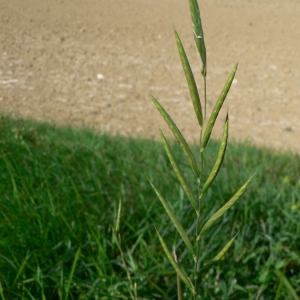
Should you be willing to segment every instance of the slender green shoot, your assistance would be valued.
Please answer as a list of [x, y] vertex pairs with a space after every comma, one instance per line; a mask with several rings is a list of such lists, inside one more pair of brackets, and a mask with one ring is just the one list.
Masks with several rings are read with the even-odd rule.
[[66, 286], [65, 291], [66, 291], [66, 295], [65, 299], [67, 300], [69, 296], [70, 290], [71, 285], [72, 281], [75, 271], [79, 257], [80, 257], [81, 247], [79, 247], [75, 255], [74, 259], [69, 276]]
[[[206, 117], [207, 89], [206, 79], [207, 71], [207, 65], [206, 50], [200, 12], [197, 0], [189, 0], [190, 8], [195, 44], [202, 61], [202, 71], [204, 90], [204, 113], [203, 115], [199, 91], [194, 75], [181, 39], [177, 31], [175, 29], [175, 37], [178, 50], [188, 86], [196, 117], [199, 125], [200, 146], [200, 168], [198, 168], [197, 160], [194, 156], [184, 137], [171, 117], [155, 97], [151, 96], [153, 102], [160, 113], [170, 128], [175, 138], [179, 144], [188, 162], [190, 167], [196, 178], [194, 183], [189, 182], [174, 154], [169, 143], [161, 130], [161, 138], [167, 155], [180, 184], [186, 195], [195, 213], [195, 235], [193, 236], [187, 234], [175, 213], [171, 208], [168, 202], [151, 182], [150, 183], [192, 258], [193, 266], [180, 265], [177, 259], [176, 250], [174, 248], [174, 257], [170, 252], [164, 240], [158, 231], [157, 232], [161, 244], [169, 261], [177, 273], [177, 284], [178, 300], [183, 298], [181, 279], [191, 292], [192, 299], [196, 300], [198, 296], [204, 295], [199, 285], [204, 280], [199, 277], [200, 271], [204, 269], [205, 264], [201, 258], [201, 254], [204, 250], [200, 246], [204, 234], [229, 210], [245, 191], [253, 176], [245, 182], [235, 194], [219, 209], [209, 217], [209, 215], [203, 216], [201, 214], [204, 203], [204, 196], [211, 187], [220, 171], [225, 155], [228, 143], [229, 125], [228, 112], [225, 122], [223, 134], [218, 154], [212, 169], [203, 185], [201, 187], [201, 179], [205, 171], [205, 162], [206, 148], [219, 113], [230, 89], [237, 70], [237, 63], [234, 67], [228, 78], [207, 122]], [[224, 256], [233, 243], [236, 236], [233, 236], [214, 257], [209, 263], [216, 263]], [[198, 186], [198, 193], [195, 197], [194, 186]], [[193, 270], [190, 275], [186, 270]], [[203, 221], [209, 219], [203, 224]]]
[[115, 241], [118, 248], [120, 252], [122, 263], [127, 275], [127, 278], [129, 282], [130, 286], [128, 287], [128, 291], [132, 300], [136, 300], [138, 299], [137, 292], [137, 286], [136, 282], [133, 281], [128, 265], [125, 258], [125, 254], [122, 248], [121, 242], [120, 225], [121, 220], [122, 204], [122, 198], [121, 200], [120, 198], [117, 212], [116, 223], [115, 228], [112, 228]]

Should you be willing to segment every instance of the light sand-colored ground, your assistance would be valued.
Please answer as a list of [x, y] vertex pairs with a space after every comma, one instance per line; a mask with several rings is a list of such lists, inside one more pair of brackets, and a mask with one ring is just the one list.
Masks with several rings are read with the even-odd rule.
[[[0, 0], [0, 112], [59, 124], [90, 125], [99, 130], [135, 136], [158, 137], [158, 127], [166, 128], [148, 95], [149, 91], [155, 95], [168, 110], [190, 140], [196, 140], [198, 135], [196, 122], [174, 39], [173, 28], [177, 27], [189, 56], [202, 91], [200, 68], [193, 41], [187, 0]], [[206, 41], [208, 60], [208, 111], [210, 111], [236, 61], [239, 60], [239, 69], [220, 120], [224, 119], [224, 114], [229, 108], [231, 137], [240, 140], [248, 139], [260, 146], [269, 146], [279, 149], [290, 149], [300, 153], [300, 0], [202, 0], [200, 4]], [[220, 137], [222, 126], [220, 121], [213, 137]]]

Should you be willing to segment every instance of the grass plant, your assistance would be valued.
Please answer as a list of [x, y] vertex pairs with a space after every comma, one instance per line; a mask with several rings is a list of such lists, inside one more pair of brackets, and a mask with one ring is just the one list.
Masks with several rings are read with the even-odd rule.
[[[237, 70], [237, 63], [234, 67], [216, 103], [208, 120], [206, 118], [206, 106], [207, 100], [206, 85], [207, 67], [205, 43], [199, 8], [197, 0], [189, 0], [194, 38], [197, 50], [202, 62], [202, 73], [204, 84], [204, 113], [203, 111], [198, 89], [192, 70], [180, 37], [175, 29], [175, 34], [178, 50], [188, 85], [195, 113], [199, 126], [200, 143], [199, 164], [184, 137], [173, 120], [156, 98], [152, 96], [152, 100], [171, 130], [175, 138], [179, 144], [185, 156], [186, 160], [194, 174], [194, 180], [199, 188], [195, 194], [192, 190], [191, 186], [181, 169], [173, 153], [169, 144], [161, 130], [161, 136], [164, 147], [176, 175], [194, 211], [194, 222], [195, 226], [193, 234], [188, 234], [172, 209], [168, 203], [152, 183], [151, 184], [153, 188], [181, 238], [193, 261], [192, 266], [184, 266], [183, 262], [179, 263], [175, 254], [177, 250], [172, 254], [160, 233], [157, 231], [158, 236], [165, 253], [177, 274], [190, 290], [192, 296], [187, 297], [191, 299], [197, 299], [203, 295], [204, 287], [200, 288], [204, 283], [202, 279], [205, 275], [206, 265], [219, 261], [229, 249], [237, 235], [237, 233], [223, 245], [219, 252], [217, 252], [214, 258], [207, 262], [201, 259], [203, 250], [207, 246], [202, 244], [203, 237], [216, 222], [231, 208], [244, 192], [252, 179], [251, 177], [235, 192], [233, 196], [215, 212], [208, 212], [206, 215], [202, 213], [202, 208], [205, 203], [204, 196], [212, 185], [216, 178], [219, 172], [223, 162], [227, 146], [229, 126], [229, 122], [228, 113], [225, 121], [223, 135], [218, 154], [216, 157], [215, 163], [205, 181], [203, 181], [204, 165], [206, 150], [213, 128], [223, 104], [229, 91]], [[178, 299], [183, 299], [183, 293], [178, 279]]]
[[[202, 72], [204, 83], [204, 107], [203, 112], [195, 81], [179, 36], [174, 32], [188, 82], [200, 130], [200, 144], [188, 145], [176, 125], [158, 101], [153, 97], [154, 103], [170, 127], [177, 142], [168, 142], [162, 133], [163, 145], [152, 141], [99, 135], [89, 129], [60, 128], [24, 120], [17, 120], [0, 116], [0, 299], [40, 299], [44, 300], [91, 299], [182, 299], [188, 297], [189, 289], [195, 299], [198, 293], [205, 299], [261, 300], [278, 299], [298, 299], [300, 292], [300, 156], [292, 153], [279, 153], [266, 149], [258, 149], [249, 144], [233, 143], [226, 149], [229, 119], [226, 118], [221, 144], [208, 139], [236, 70], [232, 72], [210, 118], [206, 119], [206, 55], [200, 16], [196, 1], [190, 1], [196, 45], [203, 63]], [[258, 170], [241, 201], [237, 201], [236, 191], [245, 186], [254, 169]], [[235, 210], [227, 210], [234, 202]], [[156, 185], [149, 185], [147, 178]], [[166, 245], [173, 245], [172, 252]], [[223, 199], [233, 199], [226, 203]]]

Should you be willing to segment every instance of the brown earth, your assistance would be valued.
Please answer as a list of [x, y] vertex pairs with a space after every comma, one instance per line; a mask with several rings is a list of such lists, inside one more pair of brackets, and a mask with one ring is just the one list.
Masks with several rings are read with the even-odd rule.
[[[57, 124], [88, 125], [98, 130], [134, 136], [158, 137], [158, 127], [166, 128], [149, 97], [149, 92], [158, 97], [190, 140], [196, 140], [198, 135], [196, 120], [176, 47], [173, 31], [174, 26], [179, 31], [202, 91], [199, 61], [195, 50], [187, 0], [0, 0], [0, 109], [2, 113], [18, 117], [31, 118]], [[222, 115], [214, 134], [216, 138], [220, 137], [225, 112], [229, 108], [231, 137], [240, 141], [247, 139], [260, 146], [268, 146], [300, 152], [300, 17], [300, 0], [202, 0], [200, 4], [206, 41], [208, 61], [208, 111], [209, 113], [235, 63], [239, 61], [238, 73], [225, 104]]]

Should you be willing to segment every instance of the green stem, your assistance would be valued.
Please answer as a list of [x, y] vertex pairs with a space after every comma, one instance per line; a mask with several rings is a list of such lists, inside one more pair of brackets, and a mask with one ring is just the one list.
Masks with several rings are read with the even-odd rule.
[[[198, 284], [198, 280], [199, 262], [200, 250], [199, 239], [198, 239], [200, 231], [200, 227], [201, 207], [201, 202], [202, 198], [201, 189], [201, 178], [203, 173], [204, 167], [204, 160], [203, 151], [201, 151], [200, 154], [200, 176], [197, 181], [198, 181], [198, 208], [199, 214], [197, 214], [195, 238], [196, 246], [196, 261], [194, 264], [194, 279], [195, 293], [193, 297], [194, 300], [196, 300], [197, 296]], [[200, 137], [200, 149], [201, 149], [203, 133], [203, 127], [201, 128]]]
[[[199, 214], [197, 215], [196, 226], [196, 235], [195, 239], [196, 245], [196, 261], [194, 264], [194, 284], [196, 292], [195, 293], [193, 297], [194, 300], [196, 300], [197, 296], [198, 286], [198, 274], [200, 267], [199, 263], [200, 251], [200, 223], [202, 198], [201, 189], [201, 179], [204, 169], [204, 154], [202, 150], [203, 126], [202, 128], [201, 126], [200, 137], [200, 177], [198, 180], [198, 208]], [[203, 127], [206, 121], [207, 92], [206, 75], [203, 76], [204, 82], [204, 118]]]
[[113, 231], [116, 241], [117, 246], [119, 249], [123, 266], [125, 269], [130, 286], [130, 288], [128, 288], [128, 291], [130, 295], [132, 300], [136, 300], [138, 299], [137, 296], [136, 284], [134, 283], [133, 282], [131, 275], [124, 256], [124, 253], [121, 246], [121, 236], [120, 234], [113, 230]]
[[[201, 214], [197, 215], [196, 226], [196, 240], [195, 238], [196, 246], [196, 261], [194, 264], [194, 284], [196, 292], [194, 296], [194, 298], [195, 300], [197, 296], [198, 284], [198, 273], [200, 268], [199, 264], [200, 252], [200, 235], [199, 237], [200, 229], [200, 215]], [[201, 206], [202, 194], [201, 196], [199, 191], [199, 210]]]
[[207, 91], [206, 76], [205, 74], [204, 79], [204, 123], [206, 119], [206, 115], [207, 99], [207, 93], [206, 95]]

